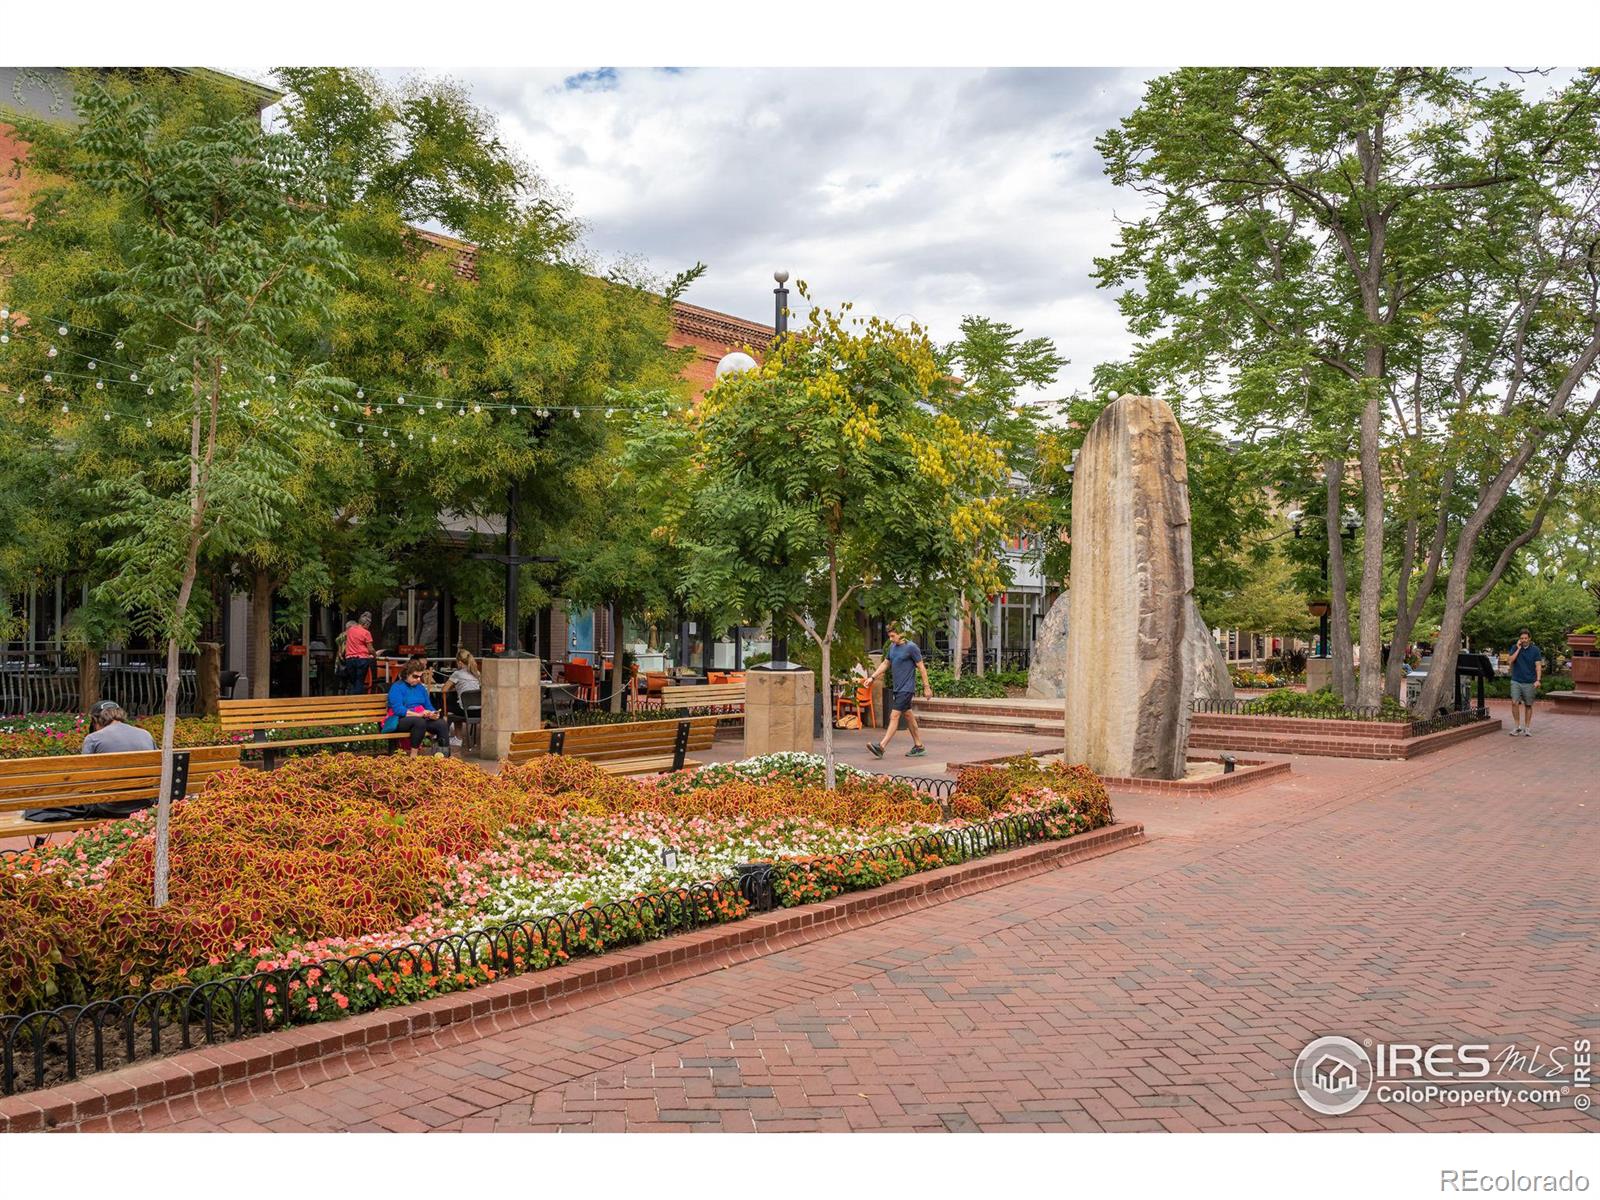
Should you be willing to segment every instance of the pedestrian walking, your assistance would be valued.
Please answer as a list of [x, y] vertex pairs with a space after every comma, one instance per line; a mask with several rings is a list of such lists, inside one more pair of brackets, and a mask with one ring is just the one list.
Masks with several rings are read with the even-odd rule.
[[892, 694], [888, 724], [881, 741], [868, 743], [868, 749], [875, 757], [882, 758], [889, 742], [898, 730], [902, 715], [914, 744], [907, 757], [920, 757], [927, 754], [912, 707], [916, 689], [916, 680], [919, 672], [925, 698], [931, 700], [932, 693], [925, 664], [919, 647], [907, 638], [902, 628], [892, 625], [888, 631], [890, 644], [886, 649], [884, 658], [867, 682], [869, 686], [889, 670]]
[[1531, 723], [1536, 695], [1542, 680], [1544, 657], [1541, 650], [1531, 639], [1530, 630], [1523, 628], [1511, 653], [1510, 664], [1511, 680], [1510, 689], [1514, 726], [1510, 736], [1531, 736]]

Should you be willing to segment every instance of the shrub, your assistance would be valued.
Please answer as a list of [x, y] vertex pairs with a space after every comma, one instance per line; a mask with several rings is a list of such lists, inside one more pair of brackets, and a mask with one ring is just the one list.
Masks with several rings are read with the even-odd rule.
[[[1341, 699], [1328, 688], [1312, 693], [1280, 691], [1249, 701], [1244, 710], [1249, 714], [1349, 720], [1372, 720], [1373, 716], [1348, 710]], [[1405, 706], [1387, 695], [1382, 698], [1378, 719], [1385, 721], [1411, 721], [1412, 715]]]
[[1066, 806], [1079, 813], [1089, 822], [1086, 828], [1096, 828], [1111, 823], [1114, 819], [1108, 794], [1098, 777], [1087, 766], [1020, 756], [998, 764], [969, 767], [959, 771], [953, 798], [954, 814], [969, 819], [982, 820], [1002, 811], [1022, 798], [1046, 789], [1059, 797]]

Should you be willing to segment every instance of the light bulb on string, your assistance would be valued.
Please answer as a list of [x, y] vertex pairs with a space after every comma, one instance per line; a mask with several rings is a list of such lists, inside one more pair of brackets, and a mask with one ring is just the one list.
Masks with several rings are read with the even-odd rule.
[[53, 375], [50, 373], [46, 373], [43, 378], [45, 383], [53, 383]]
[[10, 318], [10, 310], [7, 308], [0, 307], [0, 320], [5, 320]]
[[64, 325], [58, 326], [58, 335], [65, 337], [68, 333], [68, 328]]
[[356, 395], [357, 400], [364, 399], [364, 390], [358, 388]]
[[442, 410], [444, 406], [442, 400], [437, 400], [435, 406], [435, 410]]
[[269, 374], [267, 377], [267, 383], [270, 385], [276, 385], [276, 378], [275, 374]]
[[6, 344], [10, 342], [9, 334], [0, 333], [0, 344]]
[[97, 390], [104, 390], [104, 380], [96, 380], [95, 386]]
[[146, 418], [145, 423], [146, 428], [153, 428], [153, 422], [150, 418]]
[[147, 386], [146, 392], [147, 396], [154, 396], [154, 390], [153, 386]]
[[397, 404], [403, 406], [406, 402], [405, 397], [402, 395], [397, 397]]
[[63, 403], [61, 407], [62, 413], [66, 414], [70, 412], [69, 404]]
[[111, 420], [111, 413], [107, 412], [103, 414], [103, 421], [108, 422]]
[[518, 410], [516, 406], [510, 406], [510, 415], [517, 415]]
[[97, 366], [96, 361], [92, 360], [88, 364], [88, 369], [93, 372]]
[[47, 357], [52, 358], [57, 357], [58, 352], [56, 346], [51, 345], [47, 352]]
[[129, 380], [135, 382], [137, 381], [139, 377], [137, 372], [131, 372], [129, 376]]
[[119, 339], [114, 344], [116, 350], [120, 351], [124, 349], [125, 343]]
[[19, 406], [24, 404], [25, 400], [25, 395], [19, 392], [16, 402]]
[[466, 411], [464, 406], [457, 410], [457, 416], [461, 417], [466, 415]]
[[381, 405], [378, 405], [375, 410], [378, 415], [382, 415], [383, 409]]
[[580, 417], [579, 409], [573, 408], [571, 411], [572, 415], [575, 419]]

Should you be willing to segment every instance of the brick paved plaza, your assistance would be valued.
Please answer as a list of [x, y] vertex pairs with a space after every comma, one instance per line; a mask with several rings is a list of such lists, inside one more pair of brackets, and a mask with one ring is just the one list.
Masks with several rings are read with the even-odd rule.
[[1315, 1035], [1553, 1045], [1600, 1033], [1600, 882], [1600, 722], [1541, 713], [1534, 739], [1487, 737], [1409, 763], [1297, 758], [1290, 779], [1216, 801], [1120, 795], [1117, 815], [1146, 823], [1150, 842], [772, 955], [470, 1041], [453, 1032], [317, 1065], [300, 1083], [246, 1082], [123, 1116], [118, 1127], [250, 1130], [818, 1130], [1595, 1129], [1598, 1122], [1569, 1108], [1427, 1109], [1365, 1105], [1349, 1118], [1316, 1118], [1294, 1098], [1288, 1072], [1299, 1049]]

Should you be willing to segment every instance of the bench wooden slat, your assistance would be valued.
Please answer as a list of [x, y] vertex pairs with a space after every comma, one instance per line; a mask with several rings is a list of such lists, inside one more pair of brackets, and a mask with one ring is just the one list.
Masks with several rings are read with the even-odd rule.
[[[672, 769], [678, 750], [679, 727], [688, 726], [684, 751], [708, 749], [714, 741], [717, 719], [714, 715], [690, 718], [567, 727], [513, 732], [507, 760], [516, 763], [550, 755], [555, 735], [562, 734], [562, 756], [587, 759], [610, 774], [633, 774]], [[683, 765], [700, 765], [686, 758]]]
[[75, 831], [120, 818], [112, 817], [85, 818], [44, 823], [25, 820], [20, 813], [0, 813], [0, 839], [41, 837], [55, 833]]
[[219, 724], [228, 730], [359, 724], [382, 721], [387, 715], [387, 699], [380, 694], [348, 697], [283, 698], [268, 700], [219, 701]]

